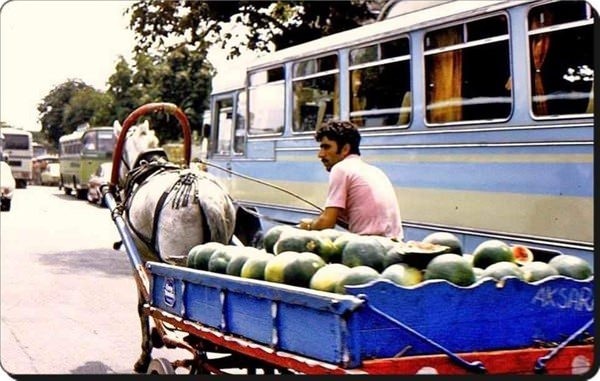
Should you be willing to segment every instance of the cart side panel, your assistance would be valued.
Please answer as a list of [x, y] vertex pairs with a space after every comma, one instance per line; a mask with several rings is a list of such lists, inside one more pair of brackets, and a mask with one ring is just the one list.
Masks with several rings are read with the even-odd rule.
[[185, 302], [182, 298], [184, 291], [184, 282], [179, 278], [171, 276], [166, 276], [162, 277], [151, 277], [150, 280], [151, 285], [150, 289], [151, 295], [151, 304], [156, 307], [179, 316], [183, 316]]
[[[433, 280], [410, 287], [402, 287], [383, 279], [360, 286], [347, 286], [347, 296], [286, 285], [150, 262], [146, 265], [152, 276], [152, 304], [158, 308], [229, 334], [244, 337], [280, 350], [302, 355], [347, 368], [354, 368], [371, 359], [440, 354], [448, 351], [458, 353], [524, 348], [546, 343], [560, 343], [591, 322], [594, 314], [593, 279], [577, 280], [557, 275], [535, 283], [527, 283], [513, 277], [497, 282], [489, 277], [467, 287], [458, 287], [444, 280]], [[591, 336], [592, 327], [583, 335], [578, 340]]]
[[[348, 367], [358, 367], [361, 360], [360, 349], [361, 341], [355, 338], [356, 332], [347, 329], [346, 318], [352, 318], [364, 303], [361, 299], [348, 295], [339, 295], [291, 286], [243, 278], [151, 262], [147, 266], [152, 276], [152, 297], [154, 306], [174, 314], [219, 330], [224, 333], [240, 336], [277, 349]], [[177, 301], [172, 307], [164, 302], [165, 294]], [[177, 285], [172, 292], [171, 282]], [[354, 322], [354, 329], [358, 328], [358, 324]]]
[[206, 325], [215, 328], [222, 328], [222, 305], [221, 301], [223, 290], [218, 287], [211, 287], [206, 285], [193, 283], [189, 282], [185, 282], [186, 287], [185, 300], [185, 317], [198, 321], [202, 321]]
[[[363, 336], [376, 337], [383, 342], [395, 342], [403, 332], [416, 331], [431, 340], [454, 352], [488, 351], [499, 349], [530, 347], [540, 343], [560, 342], [575, 332], [594, 317], [593, 278], [583, 281], [560, 276], [556, 276], [536, 283], [528, 283], [515, 278], [508, 278], [500, 283], [488, 278], [468, 287], [458, 287], [446, 281], [433, 281], [413, 287], [402, 287], [387, 281], [378, 281], [362, 287], [348, 287], [350, 293], [368, 295], [368, 304], [376, 308], [402, 324], [388, 330], [381, 320], [363, 315], [361, 330]], [[434, 347], [414, 334], [408, 334], [406, 355], [440, 353]], [[362, 350], [365, 357], [389, 355], [385, 348], [379, 348], [377, 342], [364, 338]]]
[[263, 344], [270, 344], [272, 340], [273, 323], [273, 319], [271, 315], [271, 300], [243, 293], [229, 291], [224, 298], [225, 304], [224, 316], [226, 320], [226, 327], [228, 332], [236, 333]]
[[336, 364], [347, 363], [348, 359], [343, 359], [343, 354], [352, 350], [346, 348], [345, 336], [347, 335], [346, 324], [342, 316], [326, 311], [312, 310], [304, 306], [282, 302], [278, 302], [277, 310], [276, 329], [278, 337], [278, 347], [288, 349], [300, 349], [299, 354]]

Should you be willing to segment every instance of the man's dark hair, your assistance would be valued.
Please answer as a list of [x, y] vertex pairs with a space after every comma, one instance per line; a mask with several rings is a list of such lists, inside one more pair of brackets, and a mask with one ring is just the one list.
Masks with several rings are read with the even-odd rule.
[[346, 143], [350, 145], [350, 154], [355, 154], [360, 155], [360, 151], [359, 148], [361, 137], [357, 127], [352, 123], [348, 121], [334, 120], [329, 120], [321, 125], [316, 131], [315, 136], [316, 141], [320, 142], [324, 136], [328, 138], [328, 139], [336, 142], [338, 146], [338, 154]]

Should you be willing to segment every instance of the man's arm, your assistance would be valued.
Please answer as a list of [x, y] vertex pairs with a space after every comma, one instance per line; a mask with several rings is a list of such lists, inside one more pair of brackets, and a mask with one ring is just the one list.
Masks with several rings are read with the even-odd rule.
[[332, 207], [327, 207], [315, 220], [305, 219], [301, 220], [298, 226], [299, 228], [307, 230], [322, 230], [328, 228], [333, 228], [336, 224], [338, 216], [341, 210], [340, 208]]

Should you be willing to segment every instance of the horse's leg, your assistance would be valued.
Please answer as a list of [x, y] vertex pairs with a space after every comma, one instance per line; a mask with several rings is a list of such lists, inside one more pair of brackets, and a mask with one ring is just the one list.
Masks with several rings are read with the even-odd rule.
[[152, 342], [150, 334], [149, 321], [149, 317], [143, 314], [143, 303], [144, 305], [143, 296], [138, 288], [138, 304], [137, 308], [139, 317], [140, 318], [142, 338], [142, 346], [141, 344], [142, 353], [137, 361], [134, 366], [134, 371], [138, 373], [146, 373], [151, 360]]

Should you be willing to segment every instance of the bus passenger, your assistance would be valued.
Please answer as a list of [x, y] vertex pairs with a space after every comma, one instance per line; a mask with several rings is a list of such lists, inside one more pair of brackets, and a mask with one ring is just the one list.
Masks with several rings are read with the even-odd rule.
[[301, 229], [310, 230], [320, 230], [334, 227], [338, 218], [347, 222], [349, 232], [365, 235], [379, 235], [400, 240], [404, 239], [399, 208], [394, 189], [389, 179], [382, 170], [363, 161], [361, 157], [359, 148], [361, 137], [357, 127], [349, 121], [330, 120], [319, 127], [315, 134], [315, 140], [321, 144], [318, 157], [329, 173], [329, 186], [324, 211], [315, 219], [302, 219], [298, 225]]

